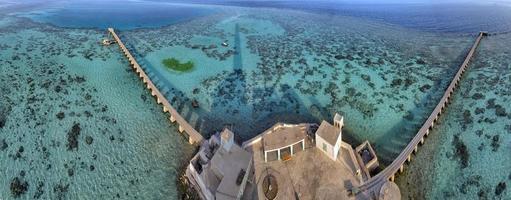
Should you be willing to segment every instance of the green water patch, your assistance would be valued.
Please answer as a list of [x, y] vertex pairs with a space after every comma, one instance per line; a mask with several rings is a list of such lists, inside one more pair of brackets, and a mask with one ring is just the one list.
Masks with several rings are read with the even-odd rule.
[[195, 65], [193, 61], [188, 61], [184, 63], [181, 63], [178, 59], [174, 58], [168, 58], [162, 60], [162, 64], [167, 68], [173, 70], [182, 72], [186, 72], [191, 71], [194, 67]]

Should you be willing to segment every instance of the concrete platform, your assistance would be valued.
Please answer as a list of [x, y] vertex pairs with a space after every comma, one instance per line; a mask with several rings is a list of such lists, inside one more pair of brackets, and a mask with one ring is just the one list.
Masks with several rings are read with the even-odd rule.
[[355, 197], [349, 195], [349, 189], [360, 185], [360, 179], [355, 173], [354, 169], [346, 164], [355, 162], [348, 156], [343, 156], [341, 152], [337, 161], [331, 159], [320, 150], [316, 148], [314, 144], [308, 139], [306, 142], [306, 149], [297, 153], [288, 161], [277, 161], [264, 162], [264, 152], [261, 142], [254, 143], [253, 145], [246, 147], [247, 151], [253, 152], [254, 164], [254, 183], [257, 187], [257, 191], [252, 195], [251, 199], [266, 199], [262, 187], [262, 183], [266, 175], [270, 174], [276, 177], [278, 186], [278, 192], [275, 199], [299, 199], [303, 200], [312, 199], [355, 199]]

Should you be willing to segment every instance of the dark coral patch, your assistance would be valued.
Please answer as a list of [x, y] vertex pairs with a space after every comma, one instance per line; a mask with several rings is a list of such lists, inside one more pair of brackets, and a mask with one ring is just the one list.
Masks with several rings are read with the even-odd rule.
[[65, 118], [65, 113], [64, 112], [60, 112], [56, 114], [57, 119], [61, 120]]
[[506, 112], [505, 108], [500, 105], [496, 105], [495, 108], [495, 114], [500, 117], [505, 117], [507, 116], [507, 112]]
[[419, 88], [421, 92], [425, 92], [431, 88], [431, 85], [427, 84], [424, 85]]
[[494, 152], [497, 151], [500, 146], [500, 136], [498, 135], [494, 135], [492, 138], [492, 144], [491, 142], [492, 149]]
[[0, 142], [0, 150], [2, 151], [8, 148], [8, 145], [6, 141], [4, 140], [6, 139], [2, 139]]
[[472, 99], [477, 100], [485, 98], [484, 97], [484, 95], [480, 93], [474, 93], [476, 94], [472, 95]]
[[500, 195], [501, 195], [506, 188], [506, 184], [505, 182], [501, 182], [496, 186], [495, 191], [495, 195], [499, 196]]
[[469, 154], [467, 146], [464, 143], [459, 137], [460, 136], [455, 135], [453, 139], [452, 143], [455, 148], [454, 149], [454, 153], [457, 158], [459, 158], [459, 160], [461, 168], [465, 168], [468, 166], [469, 162]]
[[68, 145], [67, 143], [68, 150], [73, 150], [77, 148], [78, 148], [78, 137], [80, 134], [81, 129], [79, 123], [75, 123], [71, 129], [68, 133], [67, 135], [68, 139]]
[[15, 177], [11, 182], [10, 187], [11, 193], [13, 196], [13, 197], [17, 198], [21, 196], [23, 194], [28, 190], [29, 185], [26, 181], [22, 180], [19, 179], [21, 178]]
[[92, 144], [93, 140], [94, 139], [90, 136], [86, 136], [86, 142], [88, 145]]

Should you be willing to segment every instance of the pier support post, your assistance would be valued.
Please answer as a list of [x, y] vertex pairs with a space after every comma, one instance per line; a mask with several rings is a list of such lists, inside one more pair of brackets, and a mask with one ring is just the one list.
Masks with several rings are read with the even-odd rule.
[[401, 165], [399, 169], [399, 171], [401, 174], [404, 170], [404, 165]]
[[171, 114], [170, 119], [171, 122], [175, 122], [177, 120], [173, 117], [175, 116], [173, 116]]
[[394, 176], [393, 174], [390, 178], [390, 181], [393, 182], [394, 182], [395, 177]]
[[163, 112], [166, 113], [170, 110], [165, 106], [163, 106]]
[[429, 134], [429, 130], [428, 128], [425, 135], [428, 136]]
[[422, 137], [420, 141], [420, 144], [423, 145], [424, 143], [424, 137]]
[[188, 139], [189, 144], [193, 144], [194, 142], [194, 141], [190, 136]]
[[409, 163], [411, 160], [411, 155], [408, 155], [407, 160]]
[[178, 129], [180, 133], [183, 133], [184, 131], [184, 129], [180, 124]]
[[412, 152], [417, 153], [418, 148], [417, 144], [414, 148], [414, 151]]
[[162, 103], [159, 97], [157, 97], [157, 104], [161, 104]]

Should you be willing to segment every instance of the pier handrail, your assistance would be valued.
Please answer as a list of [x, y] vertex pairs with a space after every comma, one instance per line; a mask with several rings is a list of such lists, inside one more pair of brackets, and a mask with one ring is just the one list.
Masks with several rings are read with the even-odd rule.
[[388, 180], [393, 178], [398, 171], [403, 169], [403, 166], [407, 160], [410, 161], [410, 157], [413, 152], [417, 150], [418, 144], [423, 142], [425, 137], [429, 132], [430, 128], [432, 128], [434, 123], [437, 119], [446, 106], [451, 96], [459, 81], [475, 52], [485, 32], [480, 32], [475, 42], [470, 50], [461, 66], [449, 85], [440, 101], [435, 108], [423, 125], [414, 137], [405, 148], [392, 163], [379, 173], [368, 180], [362, 185], [358, 188], [361, 193], [373, 192], [372, 190], [376, 190], [375, 192], [379, 192], [380, 187]]
[[179, 131], [181, 132], [185, 131], [188, 135], [190, 143], [199, 142], [203, 141], [203, 136], [188, 123], [169, 102], [166, 98], [158, 89], [153, 83], [135, 59], [115, 32], [113, 28], [108, 28], [108, 30], [115, 40], [123, 52], [130, 62], [136, 72], [143, 81], [143, 82], [147, 84], [147, 88], [151, 91], [152, 96], [156, 97], [158, 104], [163, 104], [163, 112], [170, 112], [170, 121], [172, 122], [176, 121], [179, 126]]

